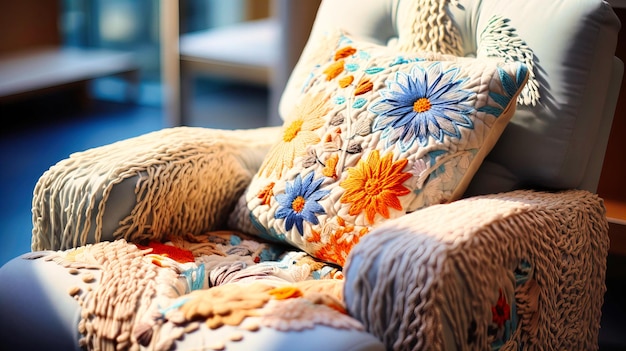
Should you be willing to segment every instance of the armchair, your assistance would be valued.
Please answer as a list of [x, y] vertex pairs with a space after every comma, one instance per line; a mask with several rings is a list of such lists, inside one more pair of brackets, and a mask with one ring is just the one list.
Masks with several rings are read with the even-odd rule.
[[323, 0], [309, 39], [283, 94], [279, 110], [286, 126], [232, 131], [175, 127], [74, 154], [43, 173], [34, 191], [32, 250], [0, 267], [0, 343], [12, 349], [311, 350], [597, 349], [608, 245], [608, 228], [602, 201], [595, 193], [623, 70], [614, 52], [620, 24], [608, 3], [600, 0], [571, 1], [425, 0], [403, 1]]

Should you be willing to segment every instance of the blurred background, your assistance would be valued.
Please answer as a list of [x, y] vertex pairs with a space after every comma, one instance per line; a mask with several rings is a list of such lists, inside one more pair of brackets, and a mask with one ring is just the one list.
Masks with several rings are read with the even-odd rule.
[[285, 0], [31, 0], [0, 0], [0, 113], [3, 123], [0, 136], [0, 266], [19, 254], [30, 250], [32, 193], [37, 180], [50, 166], [76, 152], [167, 127], [182, 125], [231, 129], [278, 125], [277, 103], [287, 78], [303, 47], [320, 0], [295, 1]]

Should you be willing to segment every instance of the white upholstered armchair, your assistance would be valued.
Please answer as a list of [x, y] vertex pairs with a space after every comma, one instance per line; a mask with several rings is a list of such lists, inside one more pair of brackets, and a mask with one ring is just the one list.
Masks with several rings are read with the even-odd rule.
[[34, 191], [32, 251], [0, 267], [0, 343], [12, 349], [191, 350], [283, 350], [596, 349], [604, 286], [608, 237], [603, 202], [595, 193], [622, 75], [622, 63], [613, 56], [620, 24], [609, 5], [601, 0], [569, 1], [427, 0], [323, 0], [309, 40], [285, 90], [279, 107], [285, 126], [232, 131], [176, 127], [74, 154], [43, 173]]

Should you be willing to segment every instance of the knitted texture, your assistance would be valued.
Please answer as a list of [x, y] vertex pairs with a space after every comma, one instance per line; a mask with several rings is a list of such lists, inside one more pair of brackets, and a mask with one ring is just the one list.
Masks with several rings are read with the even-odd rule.
[[529, 70], [529, 77], [527, 82], [517, 100], [518, 104], [525, 105], [536, 106], [540, 99], [539, 82], [535, 73], [534, 53], [523, 39], [519, 37], [515, 28], [510, 25], [509, 21], [501, 16], [493, 16], [481, 34], [477, 52], [477, 57], [494, 57], [502, 59], [505, 62], [523, 62]]
[[[608, 251], [608, 227], [601, 198], [585, 191], [572, 190], [554, 194], [524, 191], [470, 198], [445, 205], [432, 206], [383, 225], [370, 233], [354, 248], [344, 271], [346, 276], [345, 297], [348, 311], [366, 325], [367, 330], [381, 339], [391, 350], [444, 350], [444, 328], [448, 327], [461, 350], [489, 350], [488, 326], [496, 317], [494, 306], [508, 307], [502, 296], [515, 296], [519, 326], [502, 349], [544, 350], [598, 349], [597, 341], [605, 283], [606, 256]], [[532, 267], [532, 278], [516, 287], [512, 273], [525, 261]]]
[[[182, 235], [202, 233], [220, 226], [249, 182], [262, 160], [274, 132], [272, 128], [244, 131], [230, 131], [199, 128], [178, 127], [163, 130], [77, 153], [51, 167], [39, 180], [34, 190], [32, 250], [66, 249], [105, 239], [121, 238], [135, 242], [145, 239], [163, 240], [166, 235]], [[134, 183], [134, 196], [125, 193], [123, 201], [110, 202], [109, 198], [116, 188], [122, 186], [124, 181]], [[125, 206], [129, 209], [118, 218], [106, 214], [109, 208], [115, 213]]]
[[151, 243], [147, 246], [131, 244], [122, 239], [116, 241], [85, 245], [71, 250], [44, 253], [28, 259], [44, 258], [67, 268], [68, 274], [81, 275], [84, 284], [68, 287], [68, 294], [76, 299], [82, 308], [78, 330], [82, 336], [79, 345], [87, 350], [166, 350], [177, 349], [176, 341], [202, 328], [207, 340], [218, 345], [233, 339], [229, 333], [211, 334], [206, 332], [226, 325], [239, 328], [238, 341], [262, 327], [285, 331], [311, 329], [319, 325], [351, 330], [363, 330], [361, 323], [347, 315], [343, 300], [343, 276], [339, 270], [300, 252], [290, 251], [275, 245], [258, 241], [241, 233], [222, 231], [193, 236], [189, 240], [175, 236], [174, 241], [163, 243]]
[[458, 56], [462, 56], [463, 52], [462, 40], [458, 30], [449, 16], [447, 8], [450, 6], [458, 5], [458, 1], [454, 0], [418, 0], [410, 2], [410, 9], [403, 14], [410, 17], [407, 23], [412, 24], [400, 29], [398, 47], [398, 51], [405, 51], [409, 52], [417, 50], [425, 50], [445, 54], [449, 54]]

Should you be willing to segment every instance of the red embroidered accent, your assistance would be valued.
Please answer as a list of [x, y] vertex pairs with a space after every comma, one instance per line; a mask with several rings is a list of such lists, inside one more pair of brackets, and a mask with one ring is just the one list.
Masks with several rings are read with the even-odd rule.
[[510, 306], [507, 302], [505, 298], [501, 289], [500, 288], [499, 294], [499, 298], [495, 306], [492, 306], [492, 312], [493, 316], [492, 321], [498, 325], [498, 327], [502, 327], [506, 321], [510, 319]]
[[151, 254], [160, 255], [171, 259], [181, 263], [194, 262], [195, 260], [192, 252], [188, 250], [179, 248], [171, 245], [168, 245], [153, 241], [151, 241], [148, 246], [136, 245], [140, 250], [152, 249]]

